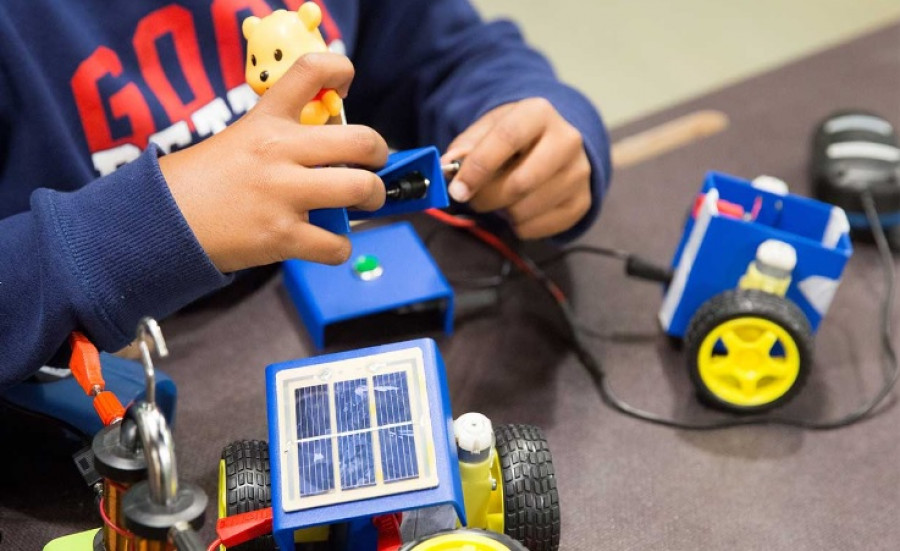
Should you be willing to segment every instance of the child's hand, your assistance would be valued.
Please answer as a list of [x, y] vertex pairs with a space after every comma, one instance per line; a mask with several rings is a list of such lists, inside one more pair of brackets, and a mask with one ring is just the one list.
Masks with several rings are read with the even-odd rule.
[[590, 185], [591, 168], [580, 133], [560, 115], [546, 99], [532, 98], [494, 108], [477, 121], [454, 140], [443, 157], [444, 162], [465, 158], [461, 168], [449, 187], [450, 194], [456, 201], [467, 202], [477, 213], [505, 209], [518, 237], [529, 239], [551, 236], [571, 228], [588, 212], [592, 201]]
[[308, 224], [308, 210], [348, 206], [372, 211], [384, 204], [385, 186], [374, 173], [362, 169], [330, 167], [337, 164], [378, 168], [385, 164], [389, 149], [382, 137], [370, 128], [361, 126], [301, 126], [298, 121], [301, 110], [322, 88], [332, 88], [345, 95], [355, 72], [347, 57], [325, 53], [302, 56], [245, 116], [223, 131], [196, 145], [160, 158], [160, 167], [177, 204], [202, 247], [220, 271], [229, 272], [293, 258], [336, 264], [346, 261], [352, 251], [348, 239]]

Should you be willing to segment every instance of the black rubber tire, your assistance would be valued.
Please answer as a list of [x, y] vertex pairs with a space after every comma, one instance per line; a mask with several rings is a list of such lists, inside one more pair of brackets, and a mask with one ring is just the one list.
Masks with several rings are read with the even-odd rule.
[[[706, 301], [695, 313], [690, 322], [684, 341], [689, 374], [701, 401], [716, 408], [738, 413], [758, 413], [780, 406], [794, 397], [804, 385], [809, 372], [813, 354], [813, 338], [809, 323], [805, 315], [796, 304], [785, 298], [764, 291], [737, 289], [723, 292]], [[698, 354], [704, 338], [717, 326], [732, 318], [751, 316], [766, 319], [780, 326], [791, 336], [798, 348], [799, 360], [798, 376], [792, 387], [775, 400], [758, 406], [741, 406], [723, 400], [711, 392], [699, 375]]]
[[[256, 440], [241, 440], [227, 445], [223, 450], [221, 457], [225, 464], [226, 517], [260, 509], [271, 507], [271, 484], [268, 442]], [[274, 551], [276, 547], [273, 536], [268, 534], [242, 544], [230, 547], [228, 551]]]
[[476, 534], [500, 543], [504, 545], [511, 551], [529, 551], [522, 543], [509, 536], [486, 530], [470, 529], [458, 529], [443, 531], [429, 535], [404, 544], [400, 547], [399, 551], [414, 551], [415, 547], [432, 539], [438, 537], [453, 533], [468, 534]]
[[496, 450], [498, 454], [503, 479], [502, 484], [504, 496], [504, 533], [520, 542], [530, 551], [558, 551], [560, 538], [560, 506], [552, 457], [546, 440], [540, 428], [534, 426], [513, 424], [495, 426]]

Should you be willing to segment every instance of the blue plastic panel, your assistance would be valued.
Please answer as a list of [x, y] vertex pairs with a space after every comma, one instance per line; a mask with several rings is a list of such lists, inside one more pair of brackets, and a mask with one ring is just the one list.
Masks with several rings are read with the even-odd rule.
[[343, 235], [350, 233], [351, 229], [349, 223], [348, 210], [344, 208], [333, 208], [329, 209], [318, 209], [309, 211], [309, 219], [310, 223], [336, 234]]
[[[275, 538], [280, 547], [291, 548], [294, 529], [368, 518], [374, 515], [451, 503], [464, 523], [465, 515], [444, 367], [434, 342], [427, 338], [418, 340], [272, 365], [266, 369], [267, 398]], [[325, 500], [323, 505], [296, 508], [305, 499]]]
[[[320, 351], [325, 345], [325, 328], [332, 324], [430, 301], [443, 300], [446, 304], [443, 316], [443, 329], [449, 335], [452, 331], [453, 309], [453, 291], [410, 224], [405, 222], [364, 231], [354, 232], [349, 235], [353, 248], [351, 260], [339, 266], [330, 266], [298, 260], [289, 260], [284, 263], [284, 282], [314, 344]], [[372, 255], [378, 258], [384, 270], [382, 276], [370, 281], [363, 281], [352, 270], [353, 259], [361, 255]]]

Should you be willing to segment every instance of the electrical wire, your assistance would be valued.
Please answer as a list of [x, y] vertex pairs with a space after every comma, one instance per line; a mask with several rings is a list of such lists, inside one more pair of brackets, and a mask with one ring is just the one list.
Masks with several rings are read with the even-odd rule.
[[[569, 341], [579, 361], [586, 369], [605, 404], [617, 412], [650, 423], [683, 430], [714, 430], [753, 425], [779, 425], [811, 430], [828, 430], [847, 426], [866, 418], [881, 404], [895, 386], [899, 373], [897, 356], [892, 340], [891, 308], [895, 294], [895, 276], [893, 259], [871, 195], [867, 190], [861, 197], [866, 216], [872, 230], [883, 267], [884, 279], [884, 295], [881, 312], [881, 338], [884, 382], [881, 388], [872, 398], [850, 413], [831, 420], [816, 421], [771, 415], [742, 416], [705, 423], [692, 423], [666, 417], [631, 405], [617, 397], [610, 387], [601, 363], [590, 351], [584, 340], [584, 333], [566, 296], [540, 266], [528, 257], [515, 251], [496, 236], [479, 227], [475, 221], [456, 217], [436, 210], [427, 211], [429, 215], [449, 225], [466, 231], [501, 254], [524, 273], [536, 279], [556, 303], [565, 322]], [[588, 252], [626, 260], [632, 256], [624, 251], [599, 247], [579, 246], [543, 261], [544, 266], [576, 252]]]
[[135, 534], [125, 529], [118, 526], [110, 519], [105, 510], [105, 499], [101, 497], [98, 505], [101, 518], [106, 526], [107, 526], [120, 536], [129, 542], [133, 543], [135, 540]]
[[629, 252], [620, 249], [600, 246], [586, 245], [577, 245], [563, 249], [555, 254], [548, 257], [537, 262], [540, 267], [546, 267], [558, 262], [574, 254], [591, 254], [613, 258], [625, 261], [632, 256]]

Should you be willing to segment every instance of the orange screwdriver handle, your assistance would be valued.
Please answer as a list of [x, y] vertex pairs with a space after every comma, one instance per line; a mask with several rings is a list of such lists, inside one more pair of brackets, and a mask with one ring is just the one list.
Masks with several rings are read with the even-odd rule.
[[73, 332], [69, 338], [72, 351], [69, 366], [76, 380], [88, 396], [94, 395], [96, 386], [101, 392], [105, 387], [105, 382], [102, 376], [99, 352], [95, 346], [80, 332]]

